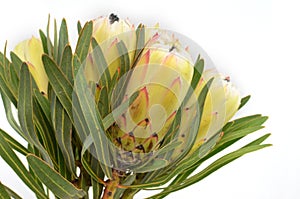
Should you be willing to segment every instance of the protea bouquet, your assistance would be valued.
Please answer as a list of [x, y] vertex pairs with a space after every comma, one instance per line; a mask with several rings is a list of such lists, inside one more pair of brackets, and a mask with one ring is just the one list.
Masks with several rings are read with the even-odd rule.
[[[221, 157], [201, 171], [196, 170], [202, 163], [249, 134], [260, 129], [267, 118], [260, 115], [253, 115], [230, 121], [237, 111], [245, 105], [251, 96], [241, 98], [239, 92], [232, 84], [230, 78], [219, 73], [211, 64], [210, 60], [205, 54], [194, 57], [192, 53], [173, 32], [160, 29], [157, 25], [150, 28], [140, 24], [136, 29], [128, 20], [122, 20], [113, 14], [107, 17], [101, 17], [88, 22], [83, 26], [78, 22], [78, 39], [76, 47], [72, 48], [69, 42], [66, 22], [63, 18], [59, 31], [54, 25], [54, 38], [49, 35], [50, 30], [49, 21], [46, 34], [40, 30], [40, 38], [33, 37], [18, 44], [10, 54], [10, 58], [6, 57], [6, 47], [0, 55], [0, 90], [8, 122], [19, 135], [29, 144], [25, 147], [7, 133], [0, 129], [0, 155], [30, 189], [35, 193], [37, 198], [48, 198], [53, 195], [57, 198], [133, 198], [135, 194], [144, 189], [160, 189], [161, 192], [148, 198], [162, 198], [173, 192], [180, 190], [203, 179], [216, 170], [247, 153], [261, 149], [271, 145], [262, 143], [270, 134], [260, 137], [241, 148]], [[22, 198], [15, 192], [0, 182], [0, 198]], [[20, 161], [19, 156], [25, 156], [28, 162], [24, 163]], [[17, 117], [12, 113], [17, 109]]]

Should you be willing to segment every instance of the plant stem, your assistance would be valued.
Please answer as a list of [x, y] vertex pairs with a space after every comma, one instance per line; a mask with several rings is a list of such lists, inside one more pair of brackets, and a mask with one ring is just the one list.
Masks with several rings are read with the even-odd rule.
[[106, 181], [106, 184], [104, 193], [102, 197], [102, 199], [114, 199], [114, 196], [118, 188], [120, 181], [120, 179], [116, 171], [114, 171], [113, 174], [113, 179], [110, 179]]

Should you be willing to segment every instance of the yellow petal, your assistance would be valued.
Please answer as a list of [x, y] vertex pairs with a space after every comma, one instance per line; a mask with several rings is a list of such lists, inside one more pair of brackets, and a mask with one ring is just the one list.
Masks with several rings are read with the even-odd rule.
[[42, 57], [43, 51], [42, 42], [38, 39], [34, 37], [31, 38], [31, 39], [20, 42], [15, 48], [14, 51], [15, 53], [22, 61], [27, 62], [30, 71], [33, 76], [36, 83], [38, 87], [41, 92], [47, 93], [48, 83], [48, 78], [45, 71], [42, 61]]

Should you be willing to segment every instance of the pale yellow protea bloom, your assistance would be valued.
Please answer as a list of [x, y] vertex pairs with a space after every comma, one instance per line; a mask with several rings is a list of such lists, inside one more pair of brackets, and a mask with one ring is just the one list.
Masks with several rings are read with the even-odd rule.
[[239, 92], [230, 80], [230, 78], [225, 76], [220, 73], [215, 69], [209, 69], [203, 72], [203, 76], [198, 86], [195, 91], [196, 95], [199, 95], [202, 89], [205, 84], [209, 79], [214, 78], [214, 79], [211, 85], [205, 101], [202, 117], [199, 130], [196, 141], [192, 149], [192, 152], [199, 148], [201, 145], [219, 131], [234, 115], [237, 111], [240, 104], [241, 97]]
[[[119, 19], [115, 14], [111, 14], [106, 17], [102, 17], [102, 16], [98, 18], [93, 20], [93, 33], [92, 35], [100, 46], [105, 58], [109, 68], [110, 75], [113, 76], [120, 66], [120, 56], [116, 44], [121, 41], [123, 41], [129, 53], [130, 62], [132, 63], [133, 61], [136, 43], [136, 35], [134, 25], [130, 23], [128, 19]], [[93, 66], [92, 50], [91, 48], [91, 53], [88, 57], [86, 68], [86, 75], [88, 80], [91, 81], [97, 82], [101, 75], [95, 67], [98, 67], [94, 65]]]
[[15, 47], [14, 52], [22, 61], [26, 62], [29, 68], [29, 70], [33, 77], [40, 91], [46, 94], [47, 94], [48, 82], [48, 78], [45, 71], [44, 66], [42, 62], [42, 57], [43, 51], [42, 42], [38, 39], [34, 37], [30, 38], [32, 39], [28, 39], [21, 42]]
[[139, 95], [129, 108], [121, 117], [117, 119], [117, 123], [118, 127], [117, 134], [114, 135], [124, 150], [136, 152], [148, 152], [154, 150], [157, 145], [164, 137], [173, 121], [178, 110], [190, 86], [193, 75], [193, 65], [191, 57], [187, 51], [183, 48], [175, 37], [164, 32], [159, 32], [153, 35], [136, 65], [132, 74], [126, 90], [126, 96], [131, 96], [134, 92], [139, 91]]

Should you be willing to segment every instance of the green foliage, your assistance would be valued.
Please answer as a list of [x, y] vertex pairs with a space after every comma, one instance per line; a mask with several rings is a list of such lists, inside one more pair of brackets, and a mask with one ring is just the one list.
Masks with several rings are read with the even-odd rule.
[[[182, 115], [187, 103], [201, 79], [205, 64], [205, 60], [199, 55], [195, 63], [191, 86], [166, 135], [146, 161], [137, 164], [135, 170], [120, 171], [111, 168], [111, 165], [116, 165], [119, 157], [111, 135], [114, 131], [115, 119], [121, 116], [137, 98], [140, 92], [135, 92], [125, 100], [125, 89], [131, 76], [130, 70], [134, 68], [140, 58], [146, 44], [145, 37], [145, 27], [141, 24], [136, 31], [137, 45], [132, 62], [124, 41], [119, 41], [116, 46], [120, 61], [120, 70], [111, 75], [102, 49], [93, 36], [93, 22], [89, 21], [83, 26], [78, 22], [77, 27], [79, 36], [74, 53], [70, 45], [66, 20], [63, 19], [58, 30], [55, 20], [53, 40], [50, 35], [50, 17], [45, 34], [41, 29], [39, 32], [45, 54], [41, 57], [49, 83], [48, 94], [39, 91], [27, 65], [14, 52], [10, 52], [10, 59], [6, 57], [6, 49], [0, 55], [0, 91], [7, 119], [9, 123], [16, 132], [28, 142], [26, 147], [21, 144], [8, 133], [0, 129], [0, 155], [15, 172], [24, 183], [33, 191], [37, 198], [49, 199], [49, 190], [58, 198], [88, 198], [87, 193], [91, 186], [94, 198], [103, 197], [104, 190], [110, 188], [109, 182], [117, 182], [114, 191], [114, 198], [131, 198], [139, 191], [145, 189], [161, 189], [161, 192], [149, 198], [162, 198], [173, 192], [177, 191], [200, 181], [222, 167], [244, 155], [271, 146], [263, 143], [271, 134], [263, 135], [241, 148], [231, 152], [219, 158], [202, 170], [197, 170], [202, 163], [213, 157], [248, 135], [261, 129], [267, 117], [259, 115], [254, 115], [241, 118], [229, 122], [213, 136], [207, 140], [195, 151], [191, 153], [191, 148], [196, 139], [195, 135], [191, 136], [183, 142], [179, 140], [179, 128]], [[91, 56], [98, 70], [102, 75], [97, 82], [87, 82], [84, 71], [87, 56]], [[203, 107], [213, 79], [210, 79], [205, 85], [197, 99], [200, 112], [195, 117], [201, 120]], [[12, 190], [0, 182], [0, 198], [21, 198]], [[186, 146], [181, 154], [174, 161], [170, 161], [175, 149]], [[239, 109], [243, 107], [251, 97], [246, 95], [241, 101]], [[22, 163], [18, 155], [26, 157], [28, 162], [28, 168]], [[18, 112], [18, 118], [14, 117], [13, 111], [15, 107]], [[199, 128], [200, 123], [194, 127]], [[163, 186], [170, 182], [169, 186]]]

